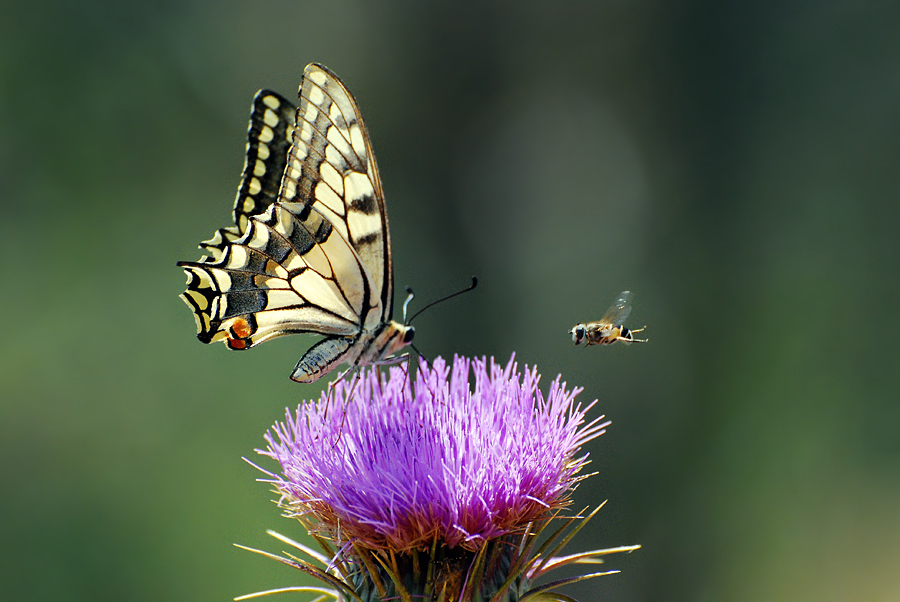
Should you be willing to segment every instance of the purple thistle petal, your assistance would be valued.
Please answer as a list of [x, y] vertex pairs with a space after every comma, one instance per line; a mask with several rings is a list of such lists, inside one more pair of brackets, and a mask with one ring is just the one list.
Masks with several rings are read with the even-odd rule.
[[487, 541], [519, 530], [551, 509], [564, 506], [589, 455], [577, 455], [584, 443], [602, 434], [607, 425], [602, 416], [585, 423], [585, 414], [597, 400], [584, 407], [573, 402], [580, 388], [569, 391], [557, 376], [545, 397], [538, 387], [540, 378], [535, 368], [520, 373], [513, 357], [503, 369], [492, 360], [455, 358], [451, 369], [439, 357], [430, 366], [421, 361], [413, 387], [404, 368], [392, 368], [389, 378], [374, 369], [362, 370], [358, 379], [340, 382], [316, 402], [302, 404], [266, 434], [267, 450], [256, 450], [279, 461], [283, 472], [272, 481], [282, 495], [281, 503], [299, 514], [312, 515], [324, 533], [340, 541], [354, 541], [371, 548], [387, 548], [397, 551], [427, 548], [436, 535], [445, 546], [476, 550]]

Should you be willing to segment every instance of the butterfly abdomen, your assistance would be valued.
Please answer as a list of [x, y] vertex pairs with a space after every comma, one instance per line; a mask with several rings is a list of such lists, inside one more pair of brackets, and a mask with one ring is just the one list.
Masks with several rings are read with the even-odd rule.
[[302, 383], [311, 383], [341, 364], [347, 363], [352, 368], [369, 365], [392, 363], [401, 359], [393, 355], [412, 342], [415, 332], [413, 327], [400, 324], [394, 321], [382, 323], [374, 332], [362, 331], [355, 337], [330, 337], [321, 341], [308, 350], [298, 362], [291, 376], [294, 381]]
[[315, 381], [349, 359], [348, 357], [352, 352], [352, 348], [359, 342], [352, 338], [342, 337], [329, 337], [319, 342], [309, 349], [300, 359], [294, 369], [290, 378], [296, 382], [308, 384]]

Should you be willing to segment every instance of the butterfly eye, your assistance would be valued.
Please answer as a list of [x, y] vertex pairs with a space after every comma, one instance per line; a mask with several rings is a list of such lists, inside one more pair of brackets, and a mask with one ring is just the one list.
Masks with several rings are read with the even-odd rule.
[[415, 331], [413, 327], [409, 327], [407, 331], [405, 332], [403, 340], [405, 344], [410, 344], [412, 341], [414, 337], [415, 333]]

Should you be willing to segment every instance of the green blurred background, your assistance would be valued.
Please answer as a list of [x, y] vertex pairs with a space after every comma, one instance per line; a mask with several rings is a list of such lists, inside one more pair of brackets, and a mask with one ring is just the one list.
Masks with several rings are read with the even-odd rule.
[[[597, 473], [576, 492], [576, 506], [610, 502], [571, 549], [641, 543], [643, 550], [611, 562], [624, 573], [567, 591], [583, 601], [900, 600], [900, 318], [900, 209], [900, 7], [880, 2], [530, 2], [451, 3], [323, 1], [88, 3], [37, 0], [3, 4], [0, 22], [0, 250], [12, 267], [0, 294], [5, 336], [0, 352], [0, 597], [6, 600], [224, 600], [256, 590], [305, 582], [296, 572], [231, 547], [232, 541], [280, 551], [266, 527], [300, 537], [298, 526], [279, 516], [267, 487], [240, 457], [254, 458], [266, 427], [318, 388], [292, 384], [287, 375], [312, 338], [288, 337], [241, 355], [197, 342], [192, 315], [177, 297], [185, 280], [175, 261], [199, 257], [196, 244], [227, 223], [240, 171], [251, 97], [264, 86], [293, 98], [304, 64], [318, 60], [335, 70], [356, 94], [371, 131], [389, 203], [398, 289], [413, 285], [420, 305], [480, 277], [480, 288], [417, 319], [417, 343], [426, 355], [484, 354], [538, 364], [547, 382], [559, 372], [615, 422], [590, 448]], [[576, 322], [598, 318], [623, 288], [637, 293], [630, 326], [649, 325], [647, 346], [575, 349], [565, 331]]]

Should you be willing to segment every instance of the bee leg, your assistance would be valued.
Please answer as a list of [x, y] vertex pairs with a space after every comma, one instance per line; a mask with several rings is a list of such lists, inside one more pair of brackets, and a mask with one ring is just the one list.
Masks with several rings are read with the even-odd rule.
[[[648, 327], [646, 325], [639, 329], [633, 330], [629, 331], [632, 335], [643, 331]], [[637, 342], [644, 343], [649, 341], [649, 339], [633, 339], [633, 342]]]

